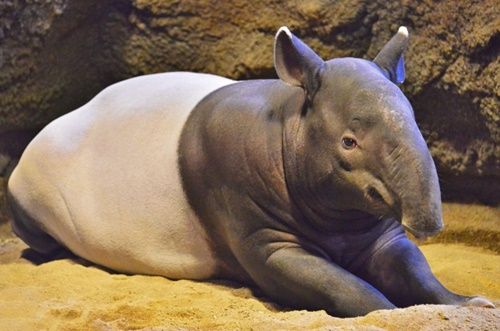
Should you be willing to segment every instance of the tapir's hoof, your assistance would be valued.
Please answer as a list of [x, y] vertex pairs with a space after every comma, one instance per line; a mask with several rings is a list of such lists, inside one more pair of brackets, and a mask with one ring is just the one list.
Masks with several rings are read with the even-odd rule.
[[487, 308], [495, 308], [495, 305], [491, 302], [485, 298], [481, 297], [477, 296], [479, 297], [474, 297], [465, 302], [463, 305], [466, 306], [482, 307]]

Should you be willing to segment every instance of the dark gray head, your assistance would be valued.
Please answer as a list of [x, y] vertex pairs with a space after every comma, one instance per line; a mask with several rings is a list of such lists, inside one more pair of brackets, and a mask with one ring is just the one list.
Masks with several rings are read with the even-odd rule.
[[403, 53], [408, 43], [408, 30], [402, 26], [398, 32], [383, 48], [373, 61], [354, 58], [342, 58], [324, 61], [286, 28], [281, 28], [276, 35], [275, 46], [275, 68], [280, 79], [286, 83], [303, 89], [306, 102], [295, 131], [300, 142], [295, 142], [296, 150], [285, 158], [295, 158], [296, 168], [303, 172], [301, 181], [290, 180], [299, 184], [301, 190], [307, 192], [314, 208], [327, 208], [339, 211], [355, 210], [381, 217], [396, 217], [405, 227], [418, 236], [432, 235], [440, 231], [442, 227], [440, 192], [436, 169], [425, 142], [417, 126], [411, 105], [396, 84], [402, 83], [405, 77]]

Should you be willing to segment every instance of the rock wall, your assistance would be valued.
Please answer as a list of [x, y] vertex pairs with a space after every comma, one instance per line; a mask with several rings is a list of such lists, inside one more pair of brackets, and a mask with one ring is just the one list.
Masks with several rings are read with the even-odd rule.
[[209, 72], [238, 79], [275, 77], [272, 61], [273, 36], [280, 25], [287, 25], [325, 59], [344, 56], [372, 58], [400, 25], [408, 25], [412, 41], [406, 54], [407, 76], [403, 89], [414, 105], [417, 120], [427, 140], [438, 167], [445, 199], [466, 199], [498, 204], [500, 195], [499, 157], [500, 153], [499, 105], [500, 89], [500, 17], [497, 0], [393, 1], [374, 0], [306, 1], [226, 1], [94, 0], [83, 1], [69, 0], [12, 0], [0, 2], [0, 174], [6, 176], [24, 146], [33, 134], [51, 120], [83, 104], [104, 87], [114, 82], [137, 75], [174, 70]]

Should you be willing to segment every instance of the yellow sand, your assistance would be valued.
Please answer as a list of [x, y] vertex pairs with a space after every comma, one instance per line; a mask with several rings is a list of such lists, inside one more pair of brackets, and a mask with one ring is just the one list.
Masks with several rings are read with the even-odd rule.
[[[15, 262], [0, 265], [0, 330], [109, 330], [138, 329], [155, 327], [161, 329], [191, 329], [218, 330], [255, 329], [259, 330], [280, 329], [294, 330], [309, 329], [328, 329], [335, 325], [342, 328], [368, 326], [395, 329], [401, 328], [418, 330], [423, 325], [453, 329], [472, 325], [484, 329], [500, 326], [500, 309], [463, 308], [440, 306], [424, 306], [392, 311], [379, 311], [358, 319], [339, 319], [328, 316], [325, 312], [285, 311], [261, 298], [256, 298], [249, 289], [233, 284], [199, 283], [185, 280], [173, 281], [160, 277], [113, 274], [94, 267], [87, 267], [67, 259], [50, 262], [37, 266], [18, 258]], [[480, 294], [496, 299], [500, 298], [500, 287], [498, 283], [500, 272], [500, 256], [484, 250], [460, 245], [433, 244], [421, 247], [438, 277], [451, 289], [464, 294]], [[24, 246], [12, 238], [4, 247], [9, 245], [18, 252]]]
[[[290, 311], [271, 303], [264, 298], [255, 296], [250, 289], [229, 283], [200, 283], [189, 281], [172, 281], [161, 277], [141, 276], [129, 276], [111, 273], [92, 266], [86, 266], [68, 259], [48, 262], [38, 266], [20, 257], [21, 251], [26, 247], [20, 240], [9, 237], [5, 226], [0, 226], [0, 330], [223, 330], [326, 330], [345, 329], [432, 330], [500, 330], [500, 309], [493, 309], [427, 305], [389, 311], [378, 311], [361, 318], [343, 319], [333, 318], [324, 312]], [[463, 294], [472, 295], [479, 294], [490, 298], [500, 306], [500, 255], [493, 251], [461, 244], [435, 243], [420, 246], [437, 277], [450, 289]], [[482, 219], [489, 219], [486, 225], [478, 221], [474, 228], [494, 235], [499, 232], [495, 209], [484, 207], [471, 207], [487, 216]], [[450, 229], [459, 233], [459, 227], [468, 228], [463, 223], [452, 221]], [[456, 213], [463, 207], [451, 205], [452, 212]], [[475, 214], [468, 209], [468, 214]]]

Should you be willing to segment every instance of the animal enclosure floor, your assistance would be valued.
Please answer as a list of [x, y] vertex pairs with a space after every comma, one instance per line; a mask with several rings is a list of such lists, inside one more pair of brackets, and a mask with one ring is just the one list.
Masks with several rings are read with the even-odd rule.
[[[110, 273], [93, 266], [87, 266], [65, 259], [36, 265], [21, 257], [21, 253], [26, 247], [20, 240], [9, 235], [6, 225], [0, 225], [0, 330], [245, 330], [353, 330], [403, 330], [500, 330], [500, 309], [493, 309], [447, 306], [426, 305], [388, 311], [377, 311], [360, 318], [341, 319], [332, 317], [321, 311], [290, 311], [271, 303], [264, 298], [256, 296], [250, 289], [229, 283], [201, 283], [189, 281], [172, 281], [161, 277], [141, 276], [131, 276]], [[420, 246], [437, 277], [450, 289], [465, 294], [479, 294], [491, 299], [500, 307], [500, 256], [496, 251], [453, 243], [433, 243]], [[490, 231], [496, 232], [499, 227], [492, 227]]]
[[[363, 329], [420, 330], [424, 325], [427, 330], [465, 330], [475, 327], [482, 330], [492, 330], [500, 328], [500, 309], [462, 308], [450, 306], [420, 306], [390, 311], [378, 311], [361, 318], [341, 319], [330, 317], [325, 312], [285, 311], [261, 298], [256, 298], [249, 289], [233, 284], [215, 284], [186, 281], [172, 281], [161, 277], [131, 276], [110, 273], [94, 267], [87, 267], [67, 259], [49, 262], [38, 266], [16, 257], [24, 246], [18, 239], [11, 239], [0, 245], [0, 254], [10, 262], [0, 265], [0, 330], [119, 330], [153, 328], [153, 330], [232, 330], [243, 329], [266, 330], [322, 330], [359, 328]], [[439, 278], [451, 289], [467, 294], [479, 294], [487, 296], [500, 305], [500, 288], [498, 282], [500, 271], [500, 256], [478, 248], [452, 244], [432, 244], [421, 247]]]

